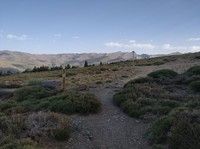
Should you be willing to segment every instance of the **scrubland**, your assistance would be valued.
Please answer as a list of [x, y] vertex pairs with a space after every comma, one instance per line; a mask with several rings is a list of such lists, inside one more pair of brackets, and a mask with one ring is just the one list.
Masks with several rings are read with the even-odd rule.
[[[21, 73], [14, 75], [0, 77], [0, 94], [0, 148], [35, 148], [49, 148], [48, 144], [52, 144], [60, 148], [64, 148], [65, 144], [75, 136], [73, 123], [71, 116], [87, 118], [92, 114], [92, 118], [100, 116], [100, 120], [107, 121], [101, 113], [109, 114], [109, 106], [104, 103], [105, 101], [89, 90], [102, 87], [104, 89], [109, 88], [113, 91], [118, 90], [113, 97], [113, 104], [122, 110], [125, 114], [129, 115], [129, 118], [138, 120], [142, 123], [146, 123], [150, 124], [148, 129], [143, 136], [153, 148], [168, 148], [195, 149], [200, 147], [200, 108], [200, 53], [172, 56], [139, 60], [133, 60], [80, 68], [72, 68], [67, 70], [66, 75], [66, 91], [61, 91], [62, 77], [61, 70], [38, 72]], [[88, 121], [91, 125], [96, 122]], [[90, 133], [96, 133], [92, 129]], [[102, 122], [106, 127], [107, 123]], [[135, 130], [126, 130], [130, 132]], [[94, 129], [98, 129], [97, 125]], [[129, 139], [125, 137], [125, 141]], [[4, 92], [5, 88], [8, 91]]]

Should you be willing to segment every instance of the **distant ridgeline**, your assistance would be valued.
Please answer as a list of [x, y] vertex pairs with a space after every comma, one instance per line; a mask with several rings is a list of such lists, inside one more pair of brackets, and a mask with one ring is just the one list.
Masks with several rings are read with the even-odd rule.
[[66, 65], [67, 69], [72, 68], [81, 67], [85, 66], [85, 61], [88, 66], [95, 65], [99, 65], [100, 63], [104, 63], [104, 64], [136, 59], [147, 59], [153, 57], [164, 56], [166, 55], [151, 55], [143, 54], [139, 55], [134, 52], [135, 51], [129, 52], [125, 52], [103, 53], [84, 53], [62, 54], [33, 54], [20, 52], [10, 51], [0, 51], [0, 75], [8, 75], [20, 72], [35, 72], [51, 70], [59, 70], [63, 68], [61, 66]]
[[[72, 66], [84, 66], [84, 62], [86, 61], [91, 65], [96, 64], [94, 65], [101, 63], [99, 62], [106, 63], [110, 63], [115, 62], [124, 61], [137, 58], [137, 54], [134, 52], [124, 52], [104, 53], [82, 53], [62, 54], [33, 54], [21, 52], [9, 51], [0, 51], [0, 68], [14, 68], [22, 72], [23, 71], [27, 69], [33, 69], [36, 65], [37, 69], [39, 67], [43, 67], [40, 69], [44, 69], [43, 66], [53, 67], [57, 66], [70, 64]], [[57, 68], [58, 67], [54, 68], [57, 69]]]

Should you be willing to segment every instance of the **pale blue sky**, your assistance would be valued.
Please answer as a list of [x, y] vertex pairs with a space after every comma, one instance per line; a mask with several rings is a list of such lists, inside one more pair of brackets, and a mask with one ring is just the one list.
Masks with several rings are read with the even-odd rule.
[[138, 53], [146, 53], [150, 54], [163, 53], [168, 53], [177, 51], [184, 52], [195, 52], [200, 50], [200, 0], [0, 0], [0, 50], [12, 50], [33, 53], [48, 53], [101, 52], [130, 51], [134, 50]]

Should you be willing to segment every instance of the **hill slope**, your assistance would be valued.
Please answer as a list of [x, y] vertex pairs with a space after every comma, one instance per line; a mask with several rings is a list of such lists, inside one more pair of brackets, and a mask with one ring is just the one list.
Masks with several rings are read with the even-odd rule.
[[125, 52], [105, 53], [92, 53], [72, 54], [32, 54], [20, 52], [4, 51], [0, 51], [0, 67], [5, 68], [14, 68], [19, 70], [23, 70], [28, 68], [32, 68], [35, 66], [43, 66], [41, 65], [50, 66], [58, 66], [64, 64], [69, 64], [73, 65], [82, 66], [83, 65], [85, 60], [86, 60], [91, 64], [95, 64], [100, 62], [108, 63], [112, 62], [128, 60], [132, 59], [137, 55], [133, 52]]

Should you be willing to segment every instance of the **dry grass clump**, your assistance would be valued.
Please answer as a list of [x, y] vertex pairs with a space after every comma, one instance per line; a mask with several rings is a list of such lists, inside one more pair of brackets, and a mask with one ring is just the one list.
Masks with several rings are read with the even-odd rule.
[[59, 113], [47, 112], [39, 112], [35, 113], [29, 114], [25, 122], [26, 127], [27, 131], [27, 136], [31, 137], [32, 138], [37, 139], [41, 137], [49, 137], [49, 136], [54, 138], [57, 140], [65, 140], [69, 138], [70, 132], [70, 126], [68, 118], [64, 115], [58, 114]]
[[[26, 114], [24, 115], [20, 114], [8, 116], [4, 114], [0, 114], [0, 148], [17, 148], [21, 149], [32, 148], [40, 148], [40, 144], [43, 139], [55, 139], [59, 141], [63, 141], [68, 139], [70, 134], [70, 124], [68, 118], [64, 115], [59, 114], [50, 112], [36, 112], [38, 113]], [[39, 144], [37, 143], [35, 142], [39, 142]]]
[[167, 57], [163, 57], [151, 58], [147, 59], [137, 60], [134, 61], [136, 66], [157, 66], [162, 65], [169, 62], [176, 61], [177, 58], [174, 56], [169, 56]]

